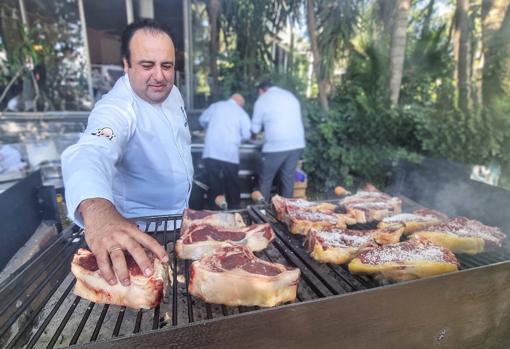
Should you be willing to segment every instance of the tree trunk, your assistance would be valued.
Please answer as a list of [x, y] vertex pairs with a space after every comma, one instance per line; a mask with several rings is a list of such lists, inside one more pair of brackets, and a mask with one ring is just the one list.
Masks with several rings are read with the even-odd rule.
[[457, 0], [455, 18], [454, 51], [454, 56], [456, 64], [455, 77], [457, 92], [457, 106], [464, 112], [469, 112], [469, 69], [469, 28], [468, 15], [469, 5], [468, 0]]
[[210, 0], [207, 7], [207, 11], [208, 15], [210, 30], [209, 58], [209, 63], [210, 73], [212, 80], [211, 92], [213, 101], [217, 101], [220, 97], [220, 93], [218, 79], [218, 73], [217, 56], [219, 49], [219, 41], [218, 18], [219, 14], [221, 5], [220, 0]]
[[430, 0], [429, 4], [427, 5], [425, 18], [423, 24], [421, 35], [423, 37], [430, 31], [430, 27], [431, 21], [433, 15], [435, 3], [435, 0]]
[[508, 74], [510, 61], [508, 57], [510, 56], [510, 0], [483, 0], [482, 7], [482, 27], [483, 61], [482, 96], [483, 105], [487, 106], [491, 105], [492, 99], [503, 92], [501, 89], [505, 73]]
[[410, 7], [410, 0], [398, 0], [396, 7], [396, 14], [391, 37], [390, 60], [390, 98], [392, 105], [397, 105], [399, 100], [400, 88], [402, 80], [404, 64], [408, 18]]
[[307, 22], [311, 45], [313, 57], [313, 69], [317, 80], [319, 91], [319, 97], [321, 106], [324, 111], [329, 111], [329, 106], [327, 98], [327, 92], [328, 84], [326, 80], [323, 76], [321, 68], [321, 55], [318, 48], [317, 32], [315, 15], [314, 8], [314, 0], [307, 0]]

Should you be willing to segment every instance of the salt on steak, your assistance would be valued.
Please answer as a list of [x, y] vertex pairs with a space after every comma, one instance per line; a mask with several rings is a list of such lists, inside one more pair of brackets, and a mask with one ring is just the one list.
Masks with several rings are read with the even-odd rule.
[[209, 303], [222, 304], [230, 306], [250, 306], [271, 307], [283, 303], [295, 301], [301, 270], [280, 264], [267, 262], [256, 257], [250, 249], [244, 246], [226, 242], [221, 246], [206, 254], [199, 260], [192, 263], [190, 269], [189, 293]]
[[197, 225], [206, 224], [215, 226], [220, 227], [242, 227], [246, 226], [246, 225], [242, 217], [239, 213], [217, 212], [207, 211], [200, 211], [189, 209], [184, 209], [183, 216], [181, 226], [181, 235], [185, 234], [192, 225]]
[[303, 211], [312, 212], [320, 212], [328, 214], [334, 213], [338, 206], [334, 204], [330, 203], [315, 203], [302, 199], [290, 199], [275, 195], [271, 200], [276, 212], [277, 219], [283, 222], [287, 220], [289, 213], [298, 211], [303, 212]]
[[159, 304], [162, 300], [164, 291], [168, 282], [168, 271], [162, 263], [150, 253], [147, 254], [153, 263], [153, 268], [154, 272], [149, 278], [144, 275], [131, 255], [125, 253], [126, 260], [129, 271], [130, 281], [130, 286], [124, 286], [119, 283], [112, 286], [100, 276], [99, 269], [94, 255], [87, 249], [80, 248], [74, 255], [71, 265], [71, 270], [77, 280], [74, 290], [74, 294], [90, 301], [103, 304], [113, 304], [137, 309], [141, 308], [148, 309], [153, 308]]
[[383, 218], [383, 219], [378, 225], [379, 228], [383, 228], [387, 226], [392, 224], [399, 223], [404, 225], [404, 234], [409, 234], [423, 229], [429, 226], [439, 223], [448, 219], [448, 216], [438, 211], [430, 209], [421, 209], [414, 211], [414, 213], [402, 213], [387, 217]]
[[363, 248], [386, 244], [398, 243], [403, 232], [403, 226], [400, 224], [393, 224], [381, 229], [362, 230], [340, 229], [336, 228], [332, 229], [318, 230], [312, 229], [306, 239], [305, 245], [313, 258], [318, 261], [324, 263], [343, 264], [348, 262], [358, 254]]
[[340, 214], [308, 211], [292, 211], [288, 214], [287, 223], [289, 230], [292, 234], [302, 235], [306, 236], [311, 229], [319, 229], [346, 228], [349, 223], [353, 223], [348, 216]]
[[269, 224], [255, 224], [245, 227], [218, 227], [205, 224], [199, 225], [192, 225], [189, 230], [176, 241], [175, 250], [178, 257], [182, 259], [198, 259], [203, 255], [219, 246], [224, 242], [228, 241], [247, 246], [251, 251], [259, 251], [265, 249], [268, 245], [275, 237], [273, 230]]
[[344, 199], [340, 200], [340, 206], [346, 210], [347, 215], [351, 216], [357, 223], [365, 223], [382, 220], [384, 218], [401, 212], [401, 201], [398, 197], [393, 197], [381, 192], [374, 192], [360, 191], [354, 195], [345, 197]]
[[379, 276], [385, 279], [398, 281], [415, 279], [456, 271], [458, 270], [458, 262], [455, 256], [449, 249], [439, 246], [434, 245], [425, 239], [416, 239], [367, 249], [362, 251], [349, 263], [348, 267], [350, 272], [356, 274], [369, 274]]
[[498, 228], [485, 225], [478, 221], [469, 219], [464, 217], [454, 217], [442, 222], [427, 227], [411, 235], [411, 238], [425, 238], [438, 245], [446, 247], [456, 253], [460, 253], [475, 254], [501, 247], [507, 236]]
[[272, 202], [276, 212], [277, 219], [287, 224], [288, 228], [291, 233], [306, 236], [311, 229], [325, 229], [333, 227], [342, 228], [346, 228], [347, 224], [352, 224], [357, 223], [350, 217], [341, 213], [337, 213], [339, 207], [331, 203], [315, 203], [300, 199], [287, 199], [277, 195], [272, 198]]

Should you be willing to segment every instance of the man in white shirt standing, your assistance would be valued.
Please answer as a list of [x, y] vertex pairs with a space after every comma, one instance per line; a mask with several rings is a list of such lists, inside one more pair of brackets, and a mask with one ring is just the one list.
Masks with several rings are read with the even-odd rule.
[[127, 219], [140, 216], [181, 213], [187, 205], [191, 187], [193, 174], [191, 155], [191, 140], [182, 97], [174, 84], [175, 50], [170, 34], [159, 24], [151, 20], [143, 20], [129, 25], [123, 33], [121, 46], [125, 75], [118, 80], [112, 90], [97, 103], [89, 116], [87, 128], [78, 143], [66, 149], [62, 156], [62, 165], [68, 210], [72, 219], [84, 228], [86, 242], [96, 258], [102, 277], [113, 286], [117, 281], [126, 286], [131, 283], [123, 251], [129, 252], [147, 277], [153, 273], [152, 265], [144, 249], [148, 249], [164, 262], [168, 261], [168, 256], [163, 246]]
[[270, 200], [270, 192], [273, 180], [278, 173], [280, 181], [280, 194], [285, 197], [292, 197], [294, 184], [294, 177], [297, 164], [305, 146], [304, 128], [302, 121], [300, 104], [297, 98], [290, 92], [281, 88], [274, 86], [271, 81], [263, 81], [257, 88], [259, 96], [254, 106], [251, 131], [254, 135], [264, 130], [264, 143], [262, 151], [262, 166], [259, 183], [261, 193], [266, 200]]
[[250, 120], [248, 114], [244, 111], [243, 107], [245, 103], [244, 98], [239, 94], [234, 94], [227, 100], [214, 103], [205, 110], [199, 118], [199, 122], [202, 127], [206, 129], [205, 145], [203, 155], [204, 164], [208, 175], [209, 185], [208, 199], [210, 208], [216, 207], [215, 198], [219, 195], [225, 194], [228, 208], [233, 209], [240, 208], [240, 186], [238, 173], [239, 171], [239, 147], [242, 141], [250, 138]]

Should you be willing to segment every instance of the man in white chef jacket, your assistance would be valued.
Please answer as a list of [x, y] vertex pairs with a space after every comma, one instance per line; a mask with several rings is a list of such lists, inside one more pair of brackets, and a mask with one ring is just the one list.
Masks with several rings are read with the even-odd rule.
[[305, 146], [305, 137], [299, 100], [290, 92], [279, 87], [273, 85], [271, 81], [267, 80], [259, 84], [257, 88], [259, 96], [255, 103], [253, 113], [251, 131], [256, 134], [264, 130], [264, 142], [262, 152], [262, 165], [259, 182], [260, 191], [266, 200], [270, 201], [270, 192], [273, 180], [278, 173], [280, 181], [280, 195], [288, 198], [292, 197], [293, 192], [295, 171], [300, 157]]
[[169, 261], [165, 249], [154, 239], [126, 219], [140, 216], [181, 213], [187, 205], [192, 183], [193, 171], [191, 155], [191, 140], [182, 97], [174, 84], [175, 50], [170, 34], [157, 23], [151, 20], [143, 20], [129, 25], [123, 33], [121, 46], [125, 75], [118, 80], [112, 90], [97, 103], [90, 114], [87, 128], [78, 143], [66, 149], [62, 156], [62, 165], [68, 210], [72, 219], [79, 225], [84, 226], [86, 242], [96, 257], [102, 277], [112, 285], [118, 282], [125, 286], [131, 284], [123, 251], [129, 252], [147, 277], [153, 273], [152, 266], [144, 249], [148, 249], [163, 261]]
[[239, 94], [234, 94], [227, 100], [221, 101], [214, 103], [203, 112], [199, 118], [199, 122], [202, 127], [206, 129], [205, 145], [203, 155], [203, 161], [208, 175], [209, 189], [208, 195], [210, 208], [216, 208], [215, 198], [219, 195], [225, 195], [229, 209], [235, 209], [240, 208], [240, 186], [238, 173], [239, 171], [239, 147], [242, 141], [250, 139], [250, 118], [243, 108], [245, 102], [243, 97]]

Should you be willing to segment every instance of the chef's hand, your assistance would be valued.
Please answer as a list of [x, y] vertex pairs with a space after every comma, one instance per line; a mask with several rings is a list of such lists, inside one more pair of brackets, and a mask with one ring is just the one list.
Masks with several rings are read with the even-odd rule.
[[125, 257], [123, 251], [127, 251], [134, 259], [146, 276], [152, 275], [153, 271], [152, 264], [143, 248], [150, 250], [163, 262], [168, 262], [168, 256], [164, 248], [156, 240], [140, 230], [134, 223], [130, 222], [120, 215], [112, 203], [105, 199], [95, 198], [85, 200], [80, 203], [79, 210], [83, 218], [85, 239], [91, 251], [95, 255], [101, 275], [110, 285], [116, 285], [117, 279], [125, 286], [129, 286], [130, 280]]

